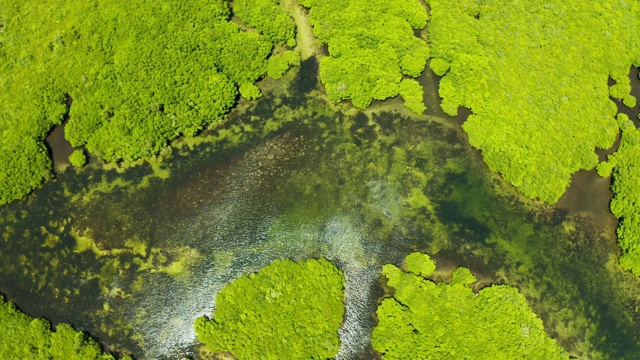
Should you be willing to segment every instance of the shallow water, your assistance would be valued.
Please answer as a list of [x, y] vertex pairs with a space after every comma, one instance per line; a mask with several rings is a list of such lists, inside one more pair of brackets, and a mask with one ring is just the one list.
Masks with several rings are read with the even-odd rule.
[[[55, 126], [46, 138], [45, 140], [45, 144], [48, 150], [49, 155], [52, 160], [54, 169], [57, 171], [63, 171], [69, 164], [68, 158], [74, 150], [74, 149], [65, 137], [64, 128], [69, 118], [68, 112], [64, 115], [62, 124]], [[72, 105], [73, 101], [70, 96], [67, 96], [66, 104], [68, 109]]]
[[[213, 313], [215, 295], [223, 285], [245, 273], [255, 271], [277, 258], [301, 259], [322, 256], [336, 262], [346, 275], [346, 320], [340, 335], [343, 342], [339, 359], [373, 358], [368, 337], [375, 323], [373, 315], [383, 290], [378, 279], [382, 263], [399, 263], [406, 254], [417, 249], [429, 252], [440, 266], [436, 276], [445, 280], [456, 266], [468, 266], [479, 277], [479, 284], [507, 283], [518, 287], [544, 321], [549, 332], [577, 357], [614, 359], [631, 358], [640, 353], [638, 319], [640, 281], [618, 269], [611, 217], [605, 218], [606, 184], [576, 174], [575, 184], [557, 207], [521, 199], [515, 190], [486, 169], [477, 151], [470, 149], [460, 128], [466, 114], [453, 119], [443, 116], [437, 104], [436, 77], [427, 72], [420, 80], [427, 88], [428, 113], [414, 119], [394, 105], [374, 104], [374, 113], [345, 115], [323, 101], [317, 89], [317, 63], [307, 60], [287, 89], [274, 91], [256, 104], [235, 111], [224, 126], [209, 132], [194, 142], [184, 141], [165, 162], [118, 171], [88, 168], [78, 173], [70, 168], [26, 200], [0, 208], [4, 238], [0, 243], [0, 290], [30, 315], [47, 317], [54, 322], [68, 322], [98, 337], [110, 350], [133, 353], [138, 358], [164, 359], [199, 354], [191, 324], [197, 317]], [[582, 194], [593, 191], [595, 201], [587, 201]]]

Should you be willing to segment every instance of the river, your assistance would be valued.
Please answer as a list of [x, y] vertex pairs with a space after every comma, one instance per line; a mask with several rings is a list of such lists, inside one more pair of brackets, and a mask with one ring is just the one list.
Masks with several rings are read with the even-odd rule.
[[[569, 351], [577, 357], [616, 359], [640, 354], [639, 304], [640, 281], [617, 267], [618, 249], [614, 239], [615, 220], [608, 213], [608, 181], [574, 176], [574, 185], [555, 207], [525, 199], [484, 165], [478, 152], [470, 148], [460, 127], [467, 114], [451, 119], [438, 110], [436, 86], [438, 79], [428, 71], [420, 78], [429, 110], [422, 117], [411, 116], [398, 101], [376, 103], [366, 112], [344, 111], [325, 102], [317, 80], [317, 63], [313, 57], [303, 63], [299, 71], [279, 83], [265, 83], [265, 98], [253, 104], [243, 103], [230, 114], [227, 122], [194, 140], [180, 139], [174, 145], [173, 154], [161, 162], [110, 170], [93, 165], [79, 172], [69, 167], [26, 199], [0, 208], [0, 272], [0, 291], [30, 315], [46, 317], [55, 323], [67, 322], [96, 336], [108, 350], [151, 359], [174, 359], [182, 356], [205, 357], [204, 350], [196, 344], [192, 323], [197, 317], [213, 313], [216, 291], [238, 276], [256, 270], [278, 258], [302, 259], [323, 256], [337, 263], [346, 274], [346, 319], [340, 335], [343, 342], [339, 359], [375, 358], [368, 339], [374, 323], [373, 313], [384, 291], [380, 281], [380, 266], [386, 263], [399, 264], [407, 253], [417, 250], [429, 252], [439, 265], [435, 277], [446, 281], [455, 266], [468, 266], [478, 277], [476, 288], [497, 283], [517, 286], [545, 323], [545, 327]], [[584, 194], [595, 193], [594, 201], [584, 201]]]

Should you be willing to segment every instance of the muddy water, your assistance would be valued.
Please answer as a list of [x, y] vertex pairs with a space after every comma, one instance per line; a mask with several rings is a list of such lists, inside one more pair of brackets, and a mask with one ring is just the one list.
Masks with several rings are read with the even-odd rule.
[[616, 101], [619, 111], [628, 115], [630, 119], [632, 119], [636, 125], [636, 127], [640, 127], [640, 120], [637, 118], [640, 113], [640, 84], [639, 69], [636, 67], [631, 67], [629, 77], [632, 88], [631, 95], [633, 95], [638, 101], [635, 107], [631, 108], [631, 109], [624, 106], [620, 101]]
[[[324, 256], [337, 263], [346, 275], [346, 320], [340, 334], [343, 344], [338, 357], [344, 359], [373, 358], [368, 338], [374, 323], [373, 314], [382, 291], [378, 279], [382, 263], [399, 263], [408, 252], [421, 249], [433, 255], [444, 273], [458, 266], [469, 266], [484, 284], [505, 283], [519, 287], [550, 332], [576, 357], [618, 359], [640, 353], [638, 319], [640, 285], [637, 279], [621, 271], [616, 264], [617, 248], [593, 217], [603, 212], [600, 203], [566, 200], [573, 208], [544, 206], [524, 200], [487, 170], [476, 151], [470, 149], [459, 126], [464, 118], [445, 118], [434, 99], [436, 78], [428, 72], [420, 80], [427, 86], [428, 114], [414, 119], [393, 111], [349, 116], [334, 110], [315, 95], [317, 64], [307, 60], [288, 88], [270, 95], [244, 111], [235, 111], [225, 126], [203, 136], [204, 142], [176, 148], [172, 157], [159, 165], [137, 167], [121, 172], [90, 168], [64, 172], [28, 200], [0, 208], [0, 272], [0, 290], [29, 314], [72, 324], [97, 336], [108, 349], [150, 359], [176, 358], [182, 355], [198, 356], [192, 325], [197, 316], [213, 313], [216, 292], [225, 284], [278, 258], [299, 259]], [[586, 179], [582, 191], [603, 187]]]
[[[46, 138], [45, 143], [49, 151], [49, 154], [53, 162], [53, 165], [56, 171], [63, 171], [69, 164], [68, 158], [74, 150], [70, 143], [65, 138], [64, 128], [69, 119], [68, 113], [64, 115], [62, 124], [55, 126]], [[66, 101], [67, 109], [71, 107], [73, 102], [72, 98], [68, 96]]]
[[[611, 178], [603, 178], [597, 175], [595, 170], [589, 171], [580, 171], [573, 175], [571, 185], [559, 201], [558, 205], [574, 214], [581, 213], [589, 216], [592, 224], [603, 232], [611, 241], [615, 242], [615, 230], [618, 224], [618, 221], [609, 210], [609, 203], [613, 197], [613, 193], [610, 189], [611, 183]], [[619, 113], [625, 113], [640, 128], [640, 121], [638, 117], [640, 111], [640, 105], [638, 104], [632, 108], [627, 108], [620, 100], [611, 99], [616, 103]], [[637, 67], [631, 67], [629, 77], [632, 88], [631, 94], [640, 101], [640, 84], [639, 71]], [[599, 156], [601, 161], [606, 161], [607, 156], [614, 153], [619, 144], [620, 137], [619, 135], [613, 147], [609, 149], [602, 149], [596, 150]]]

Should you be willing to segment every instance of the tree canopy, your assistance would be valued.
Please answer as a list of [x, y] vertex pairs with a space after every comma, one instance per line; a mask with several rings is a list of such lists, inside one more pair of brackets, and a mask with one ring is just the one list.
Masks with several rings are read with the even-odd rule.
[[82, 150], [75, 150], [69, 157], [69, 163], [75, 167], [81, 168], [82, 167], [86, 164], [87, 160], [86, 156]]
[[113, 356], [103, 352], [101, 346], [94, 340], [82, 332], [74, 330], [69, 324], [60, 324], [56, 326], [56, 330], [52, 332], [50, 323], [44, 319], [31, 317], [18, 310], [13, 303], [6, 301], [0, 295], [0, 346], [0, 357], [6, 359], [63, 360], [114, 360]]
[[[640, 65], [640, 3], [611, 0], [589, 3], [577, 0], [523, 1], [429, 0], [431, 20], [429, 30], [433, 59], [430, 67], [442, 77], [439, 89], [443, 111], [454, 116], [462, 105], [474, 112], [463, 125], [471, 145], [481, 150], [487, 165], [528, 196], [553, 203], [558, 200], [570, 183], [571, 175], [580, 169], [593, 169], [599, 160], [593, 149], [612, 147], [616, 136], [616, 106], [609, 98], [610, 94], [632, 105], [628, 75], [631, 64]], [[617, 83], [608, 89], [609, 76]]]
[[299, 53], [291, 50], [287, 50], [281, 55], [275, 55], [270, 57], [268, 61], [267, 70], [268, 76], [274, 79], [279, 79], [288, 71], [291, 66], [299, 66], [301, 62], [301, 58]]
[[285, 44], [292, 47], [296, 45], [295, 32], [295, 24], [293, 19], [289, 13], [279, 6], [280, 0], [234, 0], [233, 5], [234, 12], [238, 18], [248, 25], [253, 27], [273, 42], [279, 44]]
[[345, 281], [341, 271], [326, 259], [296, 262], [289, 260], [277, 260], [254, 274], [242, 276], [222, 289], [216, 297], [216, 309], [211, 319], [204, 317], [197, 319], [195, 326], [199, 341], [203, 343], [213, 352], [230, 352], [240, 359], [256, 359], [260, 358], [279, 359], [326, 359], [335, 357], [340, 347], [338, 331], [342, 324], [344, 311], [343, 289]]
[[[50, 171], [51, 163], [42, 141], [53, 125], [60, 124], [65, 113], [69, 112], [70, 118], [65, 130], [66, 137], [74, 147], [85, 145], [89, 152], [107, 161], [130, 160], [152, 157], [179, 135], [193, 136], [205, 126], [216, 122], [235, 104], [239, 86], [243, 85], [253, 99], [256, 93], [253, 83], [267, 74], [267, 63], [273, 44], [269, 39], [256, 33], [242, 31], [238, 25], [230, 21], [230, 8], [225, 0], [144, 0], [100, 2], [92, 0], [64, 1], [7, 0], [0, 8], [0, 130], [2, 137], [0, 148], [0, 205], [21, 198], [40, 184]], [[261, 13], [262, 22], [274, 23], [281, 14]], [[71, 108], [67, 109], [68, 96], [73, 100]]]
[[373, 100], [382, 100], [397, 96], [402, 90], [409, 109], [420, 114], [423, 111], [422, 96], [423, 90], [409, 83], [401, 85], [403, 76], [418, 77], [425, 68], [430, 53], [426, 42], [414, 35], [413, 29], [423, 29], [426, 25], [427, 11], [419, 0], [386, 1], [382, 0], [301, 0], [301, 5], [310, 8], [309, 17], [316, 37], [323, 43], [328, 45], [330, 56], [321, 58], [320, 69], [321, 79], [326, 88], [329, 99], [336, 101], [350, 99], [355, 107], [362, 109], [368, 107]]
[[406, 259], [407, 272], [391, 264], [383, 266], [383, 274], [388, 280], [388, 285], [394, 289], [393, 297], [383, 300], [377, 311], [379, 322], [372, 335], [373, 348], [382, 354], [383, 359], [537, 359], [545, 360], [569, 358], [565, 351], [545, 333], [542, 322], [529, 308], [525, 299], [515, 288], [508, 286], [489, 286], [475, 294], [468, 285], [477, 281], [467, 268], [459, 268], [454, 271], [451, 283], [435, 283], [423, 277], [432, 274], [436, 266], [427, 254], [412, 253]]

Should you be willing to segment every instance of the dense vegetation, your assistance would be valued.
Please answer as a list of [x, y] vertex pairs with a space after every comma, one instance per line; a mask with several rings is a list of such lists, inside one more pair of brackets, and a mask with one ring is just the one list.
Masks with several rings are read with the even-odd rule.
[[86, 164], [87, 160], [86, 156], [82, 150], [75, 150], [69, 157], [69, 163], [75, 167], [81, 168], [82, 167]]
[[[0, 205], [20, 198], [39, 185], [49, 172], [51, 164], [42, 141], [53, 125], [60, 124], [65, 113], [70, 111], [70, 119], [66, 127], [66, 138], [76, 147], [84, 145], [93, 154], [108, 161], [127, 160], [152, 157], [167, 145], [167, 141], [182, 134], [192, 136], [205, 126], [219, 120], [235, 104], [239, 85], [244, 91], [242, 95], [252, 100], [260, 96], [253, 83], [267, 74], [267, 61], [273, 46], [267, 38], [255, 33], [242, 31], [238, 25], [229, 21], [230, 11], [228, 3], [222, 0], [195, 0], [113, 1], [106, 4], [90, 0], [41, 2], [12, 0], [3, 2], [0, 8], [0, 130], [2, 137], [0, 149]], [[282, 14], [266, 13], [260, 14], [263, 24], [272, 16], [271, 23], [277, 24]], [[65, 106], [69, 97], [74, 100], [70, 110]]]
[[602, 176], [613, 176], [611, 188], [615, 195], [610, 205], [611, 211], [620, 221], [617, 231], [619, 245], [622, 251], [622, 255], [619, 261], [622, 267], [631, 271], [640, 277], [640, 190], [638, 186], [640, 182], [640, 132], [626, 114], [618, 114], [618, 123], [622, 133], [620, 144], [616, 152], [608, 157], [608, 161], [598, 164], [598, 173]]
[[524, 297], [514, 288], [507, 286], [490, 286], [475, 294], [468, 285], [476, 281], [467, 268], [459, 268], [454, 271], [451, 283], [435, 283], [423, 277], [433, 274], [435, 265], [427, 255], [413, 253], [406, 258], [406, 267], [411, 272], [405, 272], [393, 265], [385, 265], [382, 272], [388, 278], [388, 285], [395, 290], [393, 297], [383, 300], [377, 311], [379, 322], [373, 333], [372, 342], [375, 349], [383, 354], [384, 359], [517, 359], [569, 359], [564, 350], [545, 333], [542, 322], [529, 308]]
[[60, 324], [56, 326], [56, 330], [52, 332], [50, 324], [47, 320], [28, 316], [17, 309], [13, 303], [6, 301], [0, 295], [0, 358], [6, 359], [69, 360], [114, 360], [112, 355], [103, 353], [100, 345], [94, 340], [82, 332], [77, 331], [67, 324]]
[[293, 51], [287, 50], [281, 55], [275, 55], [270, 57], [268, 61], [267, 70], [268, 76], [274, 79], [278, 79], [282, 77], [287, 71], [291, 66], [299, 66], [301, 61], [300, 53]]
[[279, 6], [280, 0], [235, 0], [233, 3], [233, 10], [240, 20], [262, 33], [274, 43], [285, 44], [292, 47], [296, 45], [295, 34], [295, 24], [292, 18], [284, 9]]
[[423, 4], [417, 0], [386, 1], [382, 0], [351, 0], [347, 1], [333, 0], [301, 0], [300, 4], [310, 8], [309, 16], [315, 34], [320, 41], [328, 46], [330, 56], [322, 58], [320, 66], [321, 79], [325, 86], [329, 99], [336, 101], [350, 99], [356, 108], [366, 108], [374, 100], [383, 100], [401, 94], [407, 102], [408, 108], [417, 113], [424, 111], [422, 100], [423, 90], [410, 83], [401, 84], [403, 76], [416, 77], [424, 70], [429, 53], [426, 42], [414, 36], [413, 29], [421, 29], [426, 26], [427, 14]]
[[216, 297], [216, 309], [211, 320], [204, 317], [197, 319], [195, 326], [199, 341], [203, 342], [212, 352], [229, 352], [241, 359], [271, 358], [276, 359], [323, 359], [332, 358], [337, 354], [340, 344], [338, 330], [341, 326], [344, 312], [343, 289], [345, 281], [341, 271], [328, 261], [322, 259], [302, 261], [297, 263], [290, 260], [278, 260], [265, 267], [255, 274], [242, 276], [222, 289]]
[[[542, 2], [529, 0], [516, 2], [503, 0], [481, 3], [475, 0], [429, 0], [431, 20], [429, 28], [433, 59], [430, 67], [443, 78], [440, 83], [441, 106], [447, 114], [456, 115], [459, 106], [470, 108], [473, 113], [462, 127], [468, 134], [470, 144], [481, 150], [486, 164], [530, 197], [555, 203], [570, 183], [571, 174], [581, 169], [592, 169], [599, 162], [593, 148], [607, 148], [613, 145], [617, 129], [614, 119], [616, 108], [609, 95], [622, 99], [630, 106], [636, 102], [631, 96], [628, 75], [630, 66], [640, 64], [640, 3], [609, 0], [593, 3], [576, 0]], [[617, 83], [609, 89], [607, 83], [610, 76]]]

